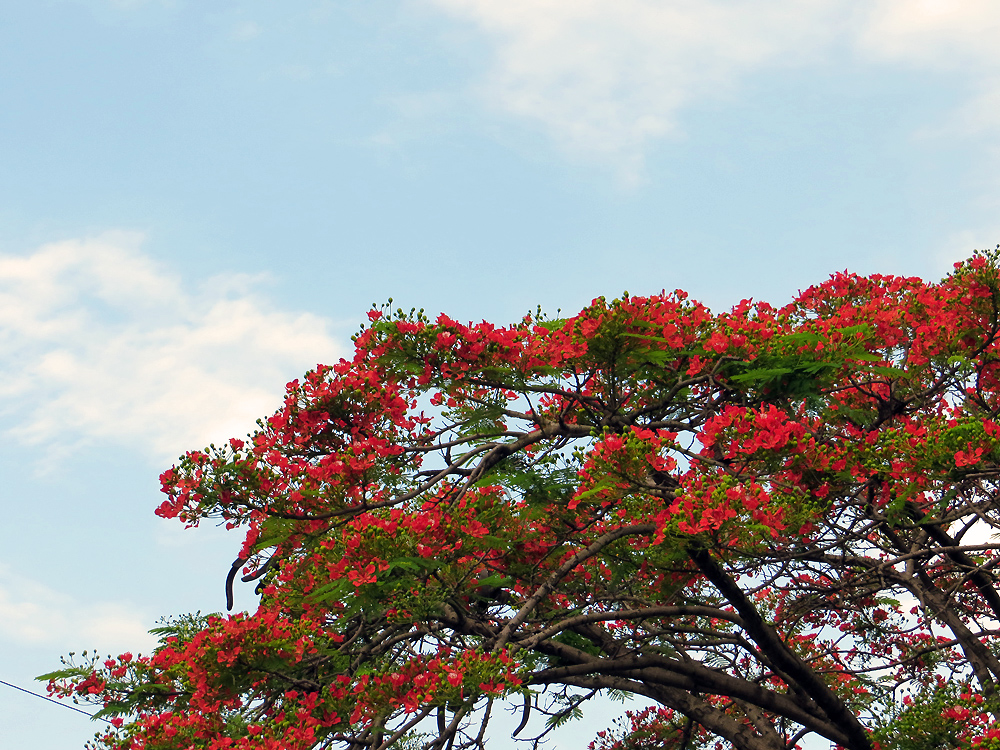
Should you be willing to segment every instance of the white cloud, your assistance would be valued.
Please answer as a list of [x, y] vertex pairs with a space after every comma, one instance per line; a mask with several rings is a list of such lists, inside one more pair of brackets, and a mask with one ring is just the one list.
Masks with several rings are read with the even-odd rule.
[[872, 4], [867, 21], [859, 30], [859, 45], [872, 57], [941, 69], [960, 69], [974, 73], [982, 66], [995, 68], [1000, 62], [1000, 54], [996, 42], [1000, 27], [1000, 5], [990, 0], [881, 0]]
[[428, 0], [442, 10], [473, 22], [495, 42], [495, 60], [483, 93], [493, 105], [512, 114], [538, 121], [570, 152], [615, 162], [627, 174], [639, 168], [644, 150], [652, 140], [678, 132], [677, 112], [693, 101], [727, 94], [745, 73], [767, 65], [801, 64], [814, 59], [851, 17], [849, 4], [827, 0], [773, 1], [748, 0]]
[[66, 648], [75, 648], [81, 645], [99, 650], [102, 654], [117, 653], [127, 648], [149, 651], [157, 641], [148, 632], [150, 627], [144, 614], [123, 603], [106, 601], [84, 602], [31, 579], [14, 574], [7, 566], [0, 565], [0, 638], [17, 644], [30, 645], [51, 645]]
[[[983, 102], [970, 104], [968, 115], [982, 121], [999, 88], [1000, 45], [1000, 6], [992, 0], [879, 0], [866, 4], [833, 0], [421, 0], [426, 4], [473, 24], [489, 39], [493, 62], [479, 90], [490, 107], [540, 125], [570, 155], [608, 163], [627, 179], [637, 176], [650, 143], [681, 133], [680, 116], [684, 108], [734, 92], [746, 76], [769, 68], [811, 65], [842, 65], [847, 58], [868, 65], [899, 65], [954, 72], [968, 77], [975, 96], [985, 91]], [[1000, 117], [991, 115], [989, 127], [1000, 127]]]
[[183, 451], [244, 434], [279, 405], [285, 382], [322, 361], [337, 360], [341, 349], [327, 331], [328, 322], [314, 315], [276, 310], [252, 292], [254, 279], [240, 275], [213, 278], [193, 290], [139, 251], [140, 236], [114, 233], [91, 239], [51, 243], [26, 256], [0, 256], [0, 408], [7, 412], [10, 433], [27, 442], [67, 448], [88, 440], [113, 440], [141, 447], [158, 459], [174, 458]]

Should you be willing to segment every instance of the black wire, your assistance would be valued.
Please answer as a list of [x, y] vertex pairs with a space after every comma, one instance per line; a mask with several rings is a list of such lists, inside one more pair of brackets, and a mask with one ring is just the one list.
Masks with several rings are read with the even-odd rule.
[[0, 684], [2, 684], [33, 696], [37, 697], [55, 704], [61, 707], [76, 711], [85, 715], [93, 719], [97, 719], [106, 723], [111, 723], [107, 720], [102, 718], [96, 717], [88, 712], [76, 707], [26, 689], [0, 679]]

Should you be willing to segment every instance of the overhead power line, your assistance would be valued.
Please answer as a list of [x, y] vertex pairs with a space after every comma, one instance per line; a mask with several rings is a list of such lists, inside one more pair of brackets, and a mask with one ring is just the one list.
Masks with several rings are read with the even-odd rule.
[[0, 684], [5, 685], [16, 690], [26, 693], [33, 696], [50, 702], [61, 707], [69, 709], [85, 715], [92, 719], [97, 719], [106, 723], [111, 723], [107, 720], [99, 717], [95, 717], [93, 714], [71, 705], [32, 691], [2, 680], [0, 680]]

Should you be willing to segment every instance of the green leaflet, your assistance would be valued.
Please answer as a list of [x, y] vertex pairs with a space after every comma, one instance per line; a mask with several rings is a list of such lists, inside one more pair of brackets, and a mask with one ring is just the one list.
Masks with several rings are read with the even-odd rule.
[[389, 570], [399, 569], [411, 571], [432, 570], [437, 569], [438, 563], [432, 559], [421, 557], [408, 556], [393, 559], [389, 561]]
[[783, 375], [789, 374], [795, 371], [792, 367], [774, 367], [754, 370], [742, 374], [730, 376], [729, 380], [735, 382], [743, 382], [750, 383], [771, 381]]
[[353, 590], [353, 586], [348, 580], [340, 579], [326, 584], [310, 592], [306, 597], [310, 600], [317, 603], [321, 603], [340, 600], [348, 593]]
[[533, 321], [535, 326], [536, 325], [544, 328], [551, 332], [552, 331], [558, 330], [564, 326], [566, 321], [565, 319], [555, 319], [549, 320], [540, 319]]
[[268, 517], [261, 525], [261, 531], [253, 548], [254, 553], [279, 545], [287, 539], [296, 529], [297, 521], [274, 517]]

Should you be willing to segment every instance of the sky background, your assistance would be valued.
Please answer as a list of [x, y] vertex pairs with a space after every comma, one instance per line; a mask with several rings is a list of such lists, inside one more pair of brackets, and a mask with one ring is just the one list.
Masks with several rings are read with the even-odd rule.
[[[183, 451], [245, 433], [280, 404], [284, 383], [318, 363], [339, 359], [371, 303], [387, 299], [468, 320], [515, 321], [537, 305], [571, 314], [599, 295], [646, 294], [680, 287], [719, 311], [749, 297], [779, 304], [838, 270], [941, 278], [955, 261], [1000, 240], [1000, 5], [991, 0], [293, 0], [288, 2], [201, 0], [0, 0], [0, 657], [0, 680], [28, 687], [67, 651], [144, 649], [159, 616], [224, 608], [223, 581], [242, 539], [213, 527], [190, 531], [155, 517], [159, 474]], [[86, 718], [0, 685], [0, 750], [79, 748], [96, 729]], [[556, 747], [581, 748], [611, 713]], [[236, 605], [253, 607], [250, 587], [242, 588]]]

